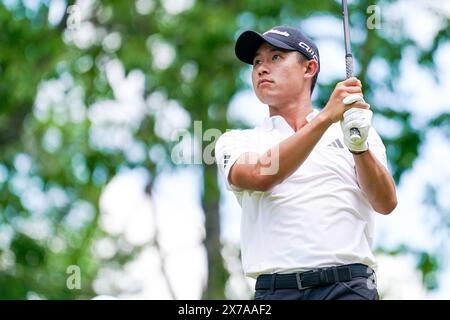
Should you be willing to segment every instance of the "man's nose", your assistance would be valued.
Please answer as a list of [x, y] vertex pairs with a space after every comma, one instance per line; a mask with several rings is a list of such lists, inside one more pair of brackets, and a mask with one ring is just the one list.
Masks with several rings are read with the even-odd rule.
[[260, 76], [264, 74], [268, 74], [269, 72], [269, 71], [265, 63], [262, 63], [259, 67], [258, 71], [258, 75]]

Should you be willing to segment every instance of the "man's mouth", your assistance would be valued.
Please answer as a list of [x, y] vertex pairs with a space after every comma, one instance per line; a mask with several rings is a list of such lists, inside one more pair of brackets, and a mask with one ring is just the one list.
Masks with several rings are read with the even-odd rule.
[[274, 82], [268, 79], [262, 79], [258, 81], [258, 86], [259, 86], [266, 83], [272, 83]]

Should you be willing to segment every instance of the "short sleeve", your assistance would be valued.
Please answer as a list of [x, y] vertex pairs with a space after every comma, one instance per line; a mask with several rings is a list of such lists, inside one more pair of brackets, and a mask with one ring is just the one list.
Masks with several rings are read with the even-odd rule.
[[377, 159], [385, 168], [389, 171], [387, 162], [386, 149], [380, 137], [376, 131], [373, 127], [371, 127], [369, 132], [368, 141], [370, 150], [371, 150]]
[[225, 182], [227, 189], [236, 192], [241, 192], [243, 190], [229, 183], [228, 177], [231, 168], [236, 161], [242, 154], [250, 152], [257, 152], [255, 147], [252, 143], [251, 135], [249, 134], [249, 130], [233, 130], [227, 132], [220, 136], [215, 146], [215, 155], [216, 161], [220, 175], [222, 176]]

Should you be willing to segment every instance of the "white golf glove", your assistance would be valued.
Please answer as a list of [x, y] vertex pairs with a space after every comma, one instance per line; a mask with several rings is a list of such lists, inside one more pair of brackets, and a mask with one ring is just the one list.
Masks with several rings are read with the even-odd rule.
[[[344, 142], [350, 151], [354, 153], [359, 153], [368, 150], [368, 146], [367, 139], [371, 125], [372, 116], [373, 114], [371, 110], [358, 108], [352, 108], [343, 113], [343, 119], [340, 123], [344, 138]], [[346, 104], [350, 104], [362, 100], [362, 97], [359, 95], [351, 95], [342, 100]], [[355, 128], [359, 130], [359, 135], [355, 135], [350, 129]]]

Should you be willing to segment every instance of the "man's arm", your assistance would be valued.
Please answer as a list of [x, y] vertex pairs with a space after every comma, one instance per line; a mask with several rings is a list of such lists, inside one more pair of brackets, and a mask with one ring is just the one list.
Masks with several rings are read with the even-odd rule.
[[368, 151], [361, 154], [355, 154], [354, 157], [356, 168], [357, 179], [361, 189], [364, 193], [375, 211], [386, 215], [392, 212], [397, 205], [397, 200], [394, 180], [386, 168], [380, 163], [369, 149]]
[[[256, 154], [251, 154], [247, 153], [240, 156], [230, 170], [229, 177], [229, 182], [236, 187], [249, 190], [265, 191], [269, 190], [280, 183], [298, 169], [308, 156], [323, 134], [332, 123], [324, 114], [319, 114], [315, 119], [294, 134], [266, 152], [258, 158]], [[251, 159], [257, 158], [256, 163], [251, 163]], [[272, 171], [268, 168], [276, 168]]]
[[[243, 154], [231, 167], [228, 179], [231, 184], [239, 188], [249, 190], [265, 191], [269, 190], [280, 183], [298, 169], [308, 156], [323, 134], [331, 124], [340, 120], [344, 112], [352, 107], [367, 109], [370, 107], [364, 101], [356, 102], [350, 106], [343, 103], [342, 100], [350, 94], [362, 94], [361, 83], [357, 78], [353, 77], [337, 84], [327, 104], [322, 111], [309, 123], [299, 130], [293, 135], [280, 143], [268, 151], [258, 158], [258, 154]], [[269, 173], [268, 167], [275, 167], [279, 169]], [[248, 160], [257, 158], [256, 163]]]

